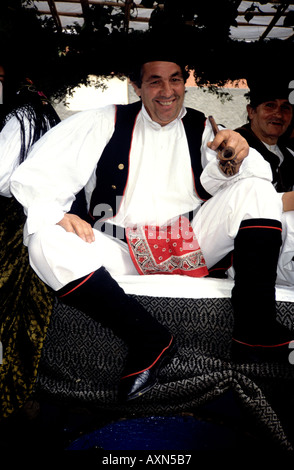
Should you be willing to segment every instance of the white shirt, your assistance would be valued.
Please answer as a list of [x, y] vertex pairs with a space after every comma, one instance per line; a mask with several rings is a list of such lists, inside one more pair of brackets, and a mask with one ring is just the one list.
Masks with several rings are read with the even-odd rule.
[[270, 152], [274, 153], [278, 157], [280, 161], [279, 166], [283, 162], [284, 158], [283, 154], [279, 148], [277, 144], [271, 145], [264, 142], [262, 142], [267, 148]]
[[[7, 197], [11, 197], [10, 186], [10, 179], [12, 174], [19, 164], [19, 156], [21, 149], [21, 132], [20, 123], [16, 117], [11, 117], [5, 125], [0, 133], [0, 195]], [[25, 115], [23, 120], [25, 128], [25, 132], [27, 132], [29, 128], [29, 121]]]
[[[115, 106], [111, 105], [103, 108], [81, 112], [63, 121], [44, 135], [34, 146], [27, 159], [14, 173], [11, 179], [11, 191], [22, 204], [28, 217], [25, 229], [25, 238], [46, 225], [58, 223], [70, 208], [76, 194], [85, 186], [88, 203], [95, 185], [96, 177], [95, 173], [97, 164], [105, 146], [111, 138], [114, 128]], [[144, 107], [136, 120], [130, 157], [130, 171], [127, 186], [122, 205], [114, 221], [123, 227], [132, 224], [154, 224], [161, 225], [180, 214], [199, 208], [202, 202], [195, 192], [190, 158], [186, 136], [181, 118], [187, 113], [184, 107], [177, 119], [163, 127], [151, 120]], [[203, 135], [201, 153], [202, 163], [204, 170], [202, 174], [202, 184], [211, 194], [241, 178], [255, 175], [271, 180], [270, 166], [255, 150], [251, 149], [249, 155], [245, 160], [238, 175], [229, 178], [220, 171], [217, 164], [216, 153], [207, 147], [207, 142], [213, 139], [212, 128], [207, 120]]]

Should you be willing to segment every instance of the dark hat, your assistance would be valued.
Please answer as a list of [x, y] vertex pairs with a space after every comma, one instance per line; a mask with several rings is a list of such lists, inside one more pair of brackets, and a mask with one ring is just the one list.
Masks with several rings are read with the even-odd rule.
[[137, 41], [137, 51], [138, 55], [137, 60], [142, 64], [152, 61], [166, 61], [170, 62], [181, 63], [187, 59], [184, 58], [185, 52], [185, 46], [184, 39], [174, 31], [167, 31], [163, 29], [161, 32], [154, 32], [144, 35], [141, 42]]
[[281, 76], [273, 78], [267, 76], [265, 77], [260, 77], [252, 78], [247, 80], [248, 86], [250, 90], [247, 96], [249, 97], [251, 106], [255, 107], [264, 102], [273, 100], [278, 99], [289, 99], [289, 95], [291, 90], [289, 88], [290, 78], [285, 76]]
[[151, 35], [146, 35], [142, 41], [138, 41], [135, 48], [135, 57], [132, 62], [129, 75], [132, 80], [135, 76], [137, 79], [142, 66], [148, 62], [159, 61], [173, 62], [179, 65], [182, 69], [184, 71], [188, 62], [185, 56], [185, 49], [182, 44], [175, 35], [172, 38], [169, 34], [162, 38], [157, 34], [149, 34]]

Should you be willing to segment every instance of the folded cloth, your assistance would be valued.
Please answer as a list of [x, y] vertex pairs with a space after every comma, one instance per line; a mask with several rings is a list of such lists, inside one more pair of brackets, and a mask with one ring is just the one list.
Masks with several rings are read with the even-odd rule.
[[126, 236], [132, 260], [137, 270], [141, 275], [156, 274], [177, 274], [195, 277], [205, 277], [208, 273], [206, 263], [191, 225], [187, 217], [181, 216], [172, 223], [161, 227], [153, 225], [149, 226], [136, 226], [126, 228]]

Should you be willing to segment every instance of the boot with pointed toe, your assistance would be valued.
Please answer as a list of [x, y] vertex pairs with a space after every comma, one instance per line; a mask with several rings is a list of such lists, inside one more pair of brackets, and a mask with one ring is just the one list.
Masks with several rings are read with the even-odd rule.
[[[119, 387], [119, 397], [120, 401], [129, 401], [139, 397], [153, 388], [158, 383], [158, 375], [162, 367], [164, 367], [173, 357], [176, 353], [177, 349], [173, 336], [168, 345], [162, 349], [155, 359], [150, 365], [143, 370], [139, 370], [137, 373], [123, 374]], [[129, 371], [132, 367], [128, 366]]]
[[[124, 370], [122, 374], [125, 379], [120, 395], [128, 399], [130, 395], [134, 398], [154, 385], [156, 373], [163, 358], [167, 357], [173, 343], [173, 338], [169, 331], [162, 325], [135, 299], [131, 296], [127, 295], [124, 291], [111, 276], [106, 269], [102, 267], [96, 271], [67, 285], [57, 292], [61, 301], [78, 309], [102, 325], [111, 329], [115, 335], [122, 339], [128, 347], [128, 353]], [[146, 384], [138, 385], [142, 381]]]

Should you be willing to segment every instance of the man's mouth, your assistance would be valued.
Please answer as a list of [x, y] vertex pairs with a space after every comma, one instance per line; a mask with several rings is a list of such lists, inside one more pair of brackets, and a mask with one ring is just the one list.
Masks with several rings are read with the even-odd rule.
[[270, 121], [269, 124], [276, 126], [283, 126], [283, 123], [279, 121]]
[[174, 100], [165, 101], [157, 100], [158, 103], [163, 106], [169, 106], [173, 104]]

